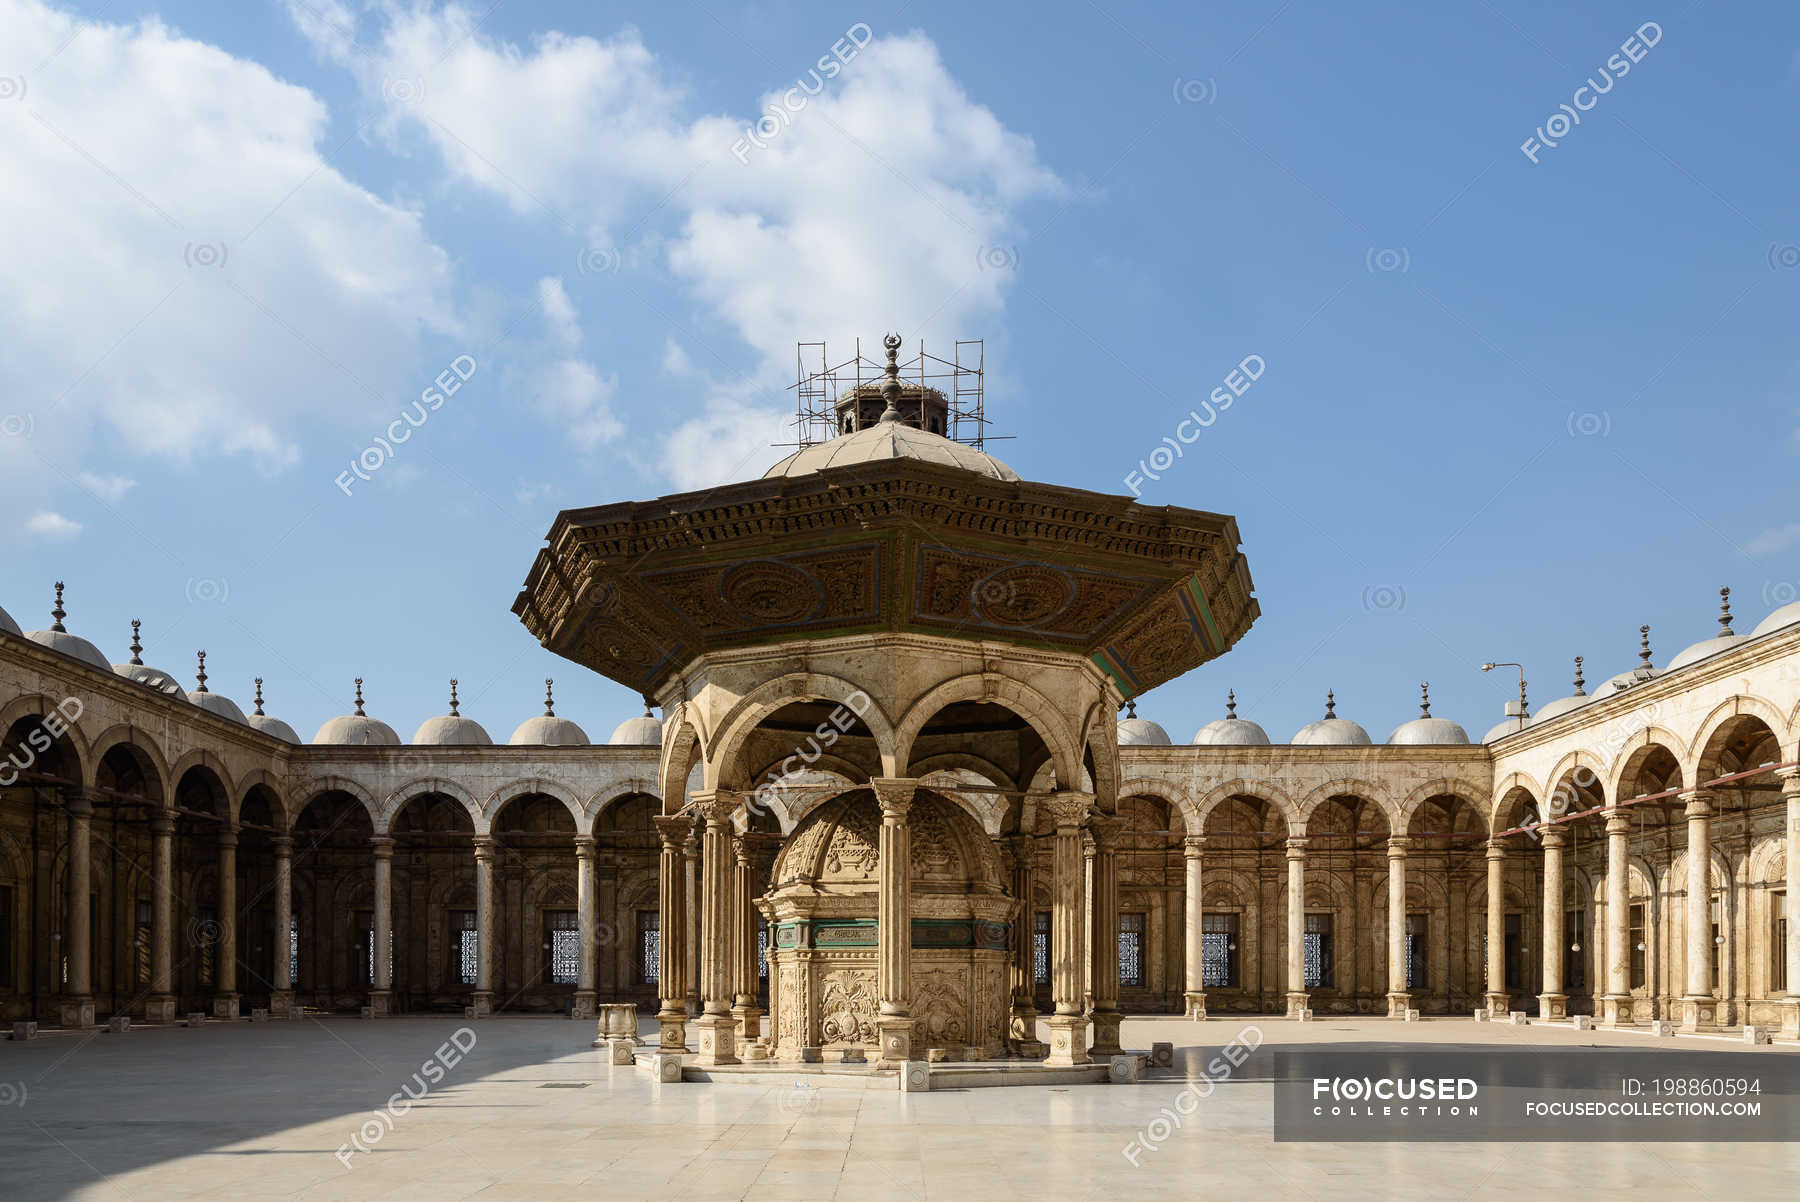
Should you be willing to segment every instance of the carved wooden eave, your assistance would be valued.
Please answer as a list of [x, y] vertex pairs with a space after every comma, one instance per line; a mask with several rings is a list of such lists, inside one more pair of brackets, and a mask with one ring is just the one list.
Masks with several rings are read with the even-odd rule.
[[677, 668], [707, 651], [861, 633], [907, 632], [1072, 652], [1089, 657], [1131, 697], [1229, 650], [1260, 614], [1233, 518], [1045, 484], [1002, 481], [919, 460], [887, 460], [559, 514], [512, 608], [544, 646], [639, 692], [653, 695]]

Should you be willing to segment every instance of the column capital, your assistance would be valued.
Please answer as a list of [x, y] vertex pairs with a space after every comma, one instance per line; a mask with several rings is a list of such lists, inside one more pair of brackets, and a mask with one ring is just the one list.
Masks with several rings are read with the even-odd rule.
[[1800, 767], [1776, 770], [1775, 776], [1781, 783], [1782, 792], [1789, 798], [1800, 797]]
[[1411, 839], [1406, 836], [1391, 836], [1387, 839], [1386, 848], [1387, 856], [1390, 860], [1405, 859], [1411, 849]]
[[1608, 807], [1603, 812], [1605, 816], [1604, 822], [1607, 835], [1629, 835], [1631, 827], [1631, 821], [1629, 815], [1617, 807]]
[[498, 842], [493, 835], [475, 835], [472, 841], [475, 854], [477, 861], [492, 861]]
[[1500, 861], [1506, 858], [1508, 846], [1505, 840], [1500, 838], [1492, 838], [1485, 841], [1486, 857], [1489, 861]]
[[95, 808], [93, 798], [85, 791], [71, 791], [64, 799], [63, 804], [64, 808], [71, 818], [91, 818]]
[[869, 786], [876, 796], [884, 817], [904, 818], [910, 809], [921, 781], [916, 778], [890, 778], [876, 777], [870, 779]]
[[1306, 836], [1289, 836], [1285, 842], [1285, 852], [1287, 860], [1304, 860], [1309, 842]]
[[1117, 815], [1095, 812], [1090, 817], [1087, 824], [1087, 829], [1097, 851], [1113, 851], [1117, 849], [1122, 834], [1126, 825], [1125, 820]]
[[1568, 839], [1568, 829], [1562, 825], [1545, 825], [1536, 830], [1542, 845], [1546, 849], [1561, 849], [1566, 846]]
[[1204, 835], [1197, 836], [1189, 835], [1182, 838], [1182, 846], [1184, 858], [1190, 860], [1199, 859], [1203, 854], [1207, 839]]
[[1681, 791], [1677, 796], [1684, 804], [1684, 814], [1689, 820], [1712, 817], [1715, 811], [1714, 806], [1717, 795], [1711, 791], [1702, 789]]
[[377, 859], [391, 859], [395, 846], [395, 841], [391, 836], [383, 835], [375, 835], [370, 838], [370, 844]]
[[578, 859], [590, 860], [594, 858], [597, 841], [593, 835], [577, 834], [574, 838], [575, 849]]
[[150, 831], [153, 835], [165, 837], [172, 835], [176, 824], [174, 815], [166, 810], [160, 810], [152, 814], [149, 820]]
[[690, 794], [690, 801], [695, 811], [708, 826], [729, 826], [738, 811], [744, 807], [745, 794], [736, 790], [714, 789], [698, 791]]
[[219, 829], [218, 836], [218, 844], [221, 848], [230, 847], [235, 848], [239, 842], [240, 828], [234, 824], [226, 824]]
[[1053, 793], [1037, 795], [1038, 806], [1049, 815], [1059, 832], [1067, 832], [1079, 826], [1092, 814], [1095, 794], [1067, 791]]
[[685, 844], [693, 837], [695, 825], [693, 819], [686, 815], [655, 815], [653, 820], [665, 851], [680, 852]]
[[282, 834], [271, 837], [270, 843], [273, 850], [278, 857], [291, 856], [293, 849], [294, 841], [291, 835]]

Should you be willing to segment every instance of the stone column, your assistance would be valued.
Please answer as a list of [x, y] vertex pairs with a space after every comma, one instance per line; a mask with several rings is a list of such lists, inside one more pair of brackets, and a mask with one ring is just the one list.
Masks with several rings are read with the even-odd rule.
[[577, 862], [578, 952], [577, 982], [572, 1004], [571, 1017], [578, 1019], [594, 1018], [596, 1000], [594, 955], [597, 924], [595, 886], [595, 838], [591, 835], [577, 835], [574, 840]]
[[681, 845], [682, 897], [684, 901], [681, 909], [662, 921], [669, 923], [672, 928], [679, 926], [677, 945], [681, 950], [682, 964], [678, 979], [684, 983], [687, 1015], [697, 1017], [702, 1011], [700, 988], [700, 916], [698, 877], [700, 854], [699, 823], [684, 817], [687, 827]]
[[1304, 876], [1307, 841], [1305, 837], [1289, 837], [1286, 842], [1287, 878], [1287, 968], [1286, 1018], [1294, 1019], [1308, 1013], [1309, 996], [1305, 982], [1304, 947], [1304, 927], [1305, 907]]
[[473, 839], [476, 874], [476, 977], [470, 1008], [471, 1017], [483, 1018], [492, 1014], [493, 1006], [493, 865], [496, 842], [493, 836], [479, 835]]
[[1185, 868], [1184, 974], [1185, 982], [1185, 1016], [1197, 1021], [1207, 1018], [1204, 984], [1203, 863], [1205, 836], [1187, 836], [1182, 839]]
[[915, 1022], [911, 1015], [911, 838], [908, 817], [919, 781], [912, 778], [874, 778], [870, 783], [883, 813], [879, 837], [879, 861], [877, 990], [879, 1013], [877, 1024], [880, 1042], [879, 1067], [899, 1067], [916, 1056], [913, 1045]]
[[1387, 842], [1388, 882], [1387, 918], [1388, 953], [1388, 1018], [1403, 1020], [1412, 1006], [1408, 980], [1406, 946], [1406, 886], [1407, 860], [1410, 844], [1405, 836], [1391, 836]]
[[1092, 814], [1093, 794], [1061, 792], [1042, 797], [1040, 804], [1054, 823], [1052, 946], [1052, 990], [1055, 1013], [1046, 1021], [1052, 1034], [1047, 1064], [1066, 1066], [1091, 1062], [1087, 1047], [1087, 1021], [1082, 1012], [1083, 930], [1087, 911], [1082, 824]]
[[690, 909], [686, 884], [692, 873], [692, 863], [685, 858], [684, 845], [691, 841], [695, 823], [686, 815], [656, 816], [654, 820], [660, 839], [659, 872], [659, 945], [658, 968], [660, 1051], [678, 1053], [686, 1051], [687, 983], [686, 913]]
[[1685, 906], [1685, 990], [1679, 1004], [1681, 1031], [1690, 1032], [1713, 1030], [1718, 1026], [1718, 1005], [1713, 993], [1712, 972], [1715, 951], [1711, 926], [1711, 824], [1714, 795], [1701, 789], [1682, 793], [1687, 821], [1687, 873]]
[[704, 1012], [695, 1024], [697, 1031], [698, 1063], [704, 1066], [729, 1066], [740, 1062], [735, 1052], [735, 1025], [730, 1014], [734, 994], [732, 939], [734, 860], [732, 848], [733, 820], [742, 803], [742, 795], [725, 789], [693, 793], [693, 802], [705, 824], [702, 836], [701, 986]]
[[213, 1011], [215, 1018], [236, 1019], [240, 1014], [240, 996], [236, 989], [237, 936], [236, 867], [236, 852], [239, 839], [238, 828], [229, 825], [220, 830], [218, 842], [218, 936], [215, 947], [216, 959]]
[[173, 878], [173, 858], [172, 837], [176, 822], [167, 812], [158, 812], [150, 818], [152, 849], [152, 941], [150, 995], [146, 1003], [145, 1021], [166, 1023], [174, 1021], [178, 1004], [172, 992]]
[[1564, 992], [1563, 969], [1566, 948], [1563, 863], [1568, 834], [1564, 826], [1543, 826], [1539, 832], [1544, 852], [1543, 869], [1542, 981], [1544, 990], [1539, 996], [1539, 1018], [1560, 1021], [1567, 1017], [1567, 997]]
[[1775, 952], [1786, 956], [1787, 999], [1781, 1006], [1781, 1028], [1784, 1039], [1800, 1039], [1800, 770], [1788, 769], [1778, 773], [1786, 803], [1785, 842], [1785, 881], [1784, 914], [1786, 922], [1786, 947]]
[[1017, 835], [1006, 841], [1009, 857], [1011, 893], [1018, 907], [1013, 914], [1009, 963], [1010, 1007], [1008, 1026], [1008, 1042], [1012, 1051], [1021, 1056], [1042, 1058], [1048, 1048], [1036, 1039], [1035, 979], [1034, 872], [1034, 844], [1030, 835]]
[[1602, 1009], [1601, 1020], [1604, 1026], [1632, 1025], [1633, 1021], [1633, 1000], [1630, 993], [1628, 940], [1630, 903], [1628, 851], [1630, 820], [1626, 813], [1615, 807], [1605, 809], [1605, 829], [1608, 843], [1605, 972], [1605, 993], [1601, 1000]]
[[757, 966], [756, 913], [754, 902], [755, 861], [750, 831], [733, 839], [734, 862], [733, 877], [735, 976], [732, 1014], [738, 1028], [738, 1037], [746, 1047], [761, 1036], [762, 1011], [759, 1002]]
[[1091, 1014], [1094, 1002], [1092, 989], [1093, 971], [1093, 952], [1095, 937], [1093, 898], [1094, 866], [1095, 848], [1091, 832], [1084, 831], [1082, 837], [1084, 909], [1081, 926], [1081, 972], [1083, 1012]]
[[1498, 1018], [1510, 1013], [1509, 985], [1505, 972], [1505, 914], [1504, 875], [1506, 847], [1503, 841], [1494, 838], [1486, 843], [1487, 874], [1486, 879], [1486, 984], [1484, 1003], [1491, 1018]]
[[1093, 914], [1092, 950], [1090, 954], [1093, 1036], [1090, 1054], [1097, 1059], [1109, 1059], [1124, 1052], [1120, 1045], [1119, 980], [1119, 909], [1117, 852], [1123, 821], [1116, 816], [1095, 814], [1088, 823], [1093, 843], [1091, 910]]
[[390, 836], [374, 836], [371, 840], [374, 857], [374, 907], [372, 919], [373, 935], [373, 983], [369, 1003], [372, 1014], [377, 1017], [388, 1015], [392, 1006], [392, 974], [390, 957], [392, 942], [392, 859], [395, 842]]
[[91, 876], [91, 824], [94, 805], [88, 797], [73, 793], [65, 801], [69, 832], [69, 853], [66, 877], [67, 901], [63, 948], [68, 961], [67, 980], [60, 1008], [60, 1022], [65, 1027], [92, 1027], [95, 1023], [95, 1006], [92, 994], [90, 906]]

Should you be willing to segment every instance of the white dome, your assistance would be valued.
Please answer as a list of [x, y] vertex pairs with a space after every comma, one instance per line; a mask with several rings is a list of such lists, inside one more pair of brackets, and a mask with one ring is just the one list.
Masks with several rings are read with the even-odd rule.
[[1452, 720], [1434, 717], [1421, 717], [1403, 724], [1394, 730], [1387, 741], [1391, 745], [1417, 746], [1422, 745], [1468, 745], [1470, 740], [1466, 730]]
[[411, 742], [416, 745], [461, 746], [492, 746], [492, 740], [483, 727], [472, 719], [458, 715], [444, 715], [429, 719], [419, 727]]
[[1507, 718], [1487, 732], [1482, 739], [1482, 743], [1491, 743], [1506, 736], [1525, 729], [1533, 724], [1534, 719]]
[[1013, 469], [981, 450], [895, 420], [884, 420], [858, 431], [807, 447], [777, 463], [765, 473], [765, 478], [801, 476], [839, 466], [900, 459], [910, 459], [952, 467], [1005, 481], [1020, 481], [1020, 477]]
[[185, 698], [186, 692], [179, 682], [169, 674], [158, 669], [139, 663], [128, 663], [113, 665], [113, 671], [122, 677], [136, 682], [164, 695]]
[[17, 637], [22, 637], [22, 630], [12, 618], [4, 609], [0, 607], [0, 632]]
[[311, 742], [322, 745], [375, 746], [401, 746], [401, 741], [396, 732], [384, 722], [365, 716], [362, 692], [362, 679], [358, 677], [355, 681], [355, 712], [351, 715], [333, 718], [320, 727]]
[[1649, 668], [1647, 669], [1636, 669], [1618, 674], [1608, 679], [1594, 690], [1594, 699], [1609, 697], [1621, 690], [1626, 689], [1655, 678], [1661, 674], [1661, 669]]
[[1662, 671], [1674, 671], [1727, 650], [1745, 641], [1740, 637], [1733, 635], [1720, 635], [1693, 645], [1680, 652]]
[[1122, 746], [1171, 746], [1171, 740], [1165, 729], [1159, 724], [1147, 719], [1130, 717], [1117, 723], [1117, 745]]
[[203, 688], [186, 693], [187, 700], [206, 711], [235, 722], [248, 725], [248, 721], [242, 710], [232, 701], [223, 695], [209, 691]]
[[1329, 717], [1309, 724], [1296, 733], [1291, 740], [1292, 745], [1344, 745], [1365, 746], [1372, 745], [1372, 741], [1365, 729], [1355, 722], [1343, 718]]
[[247, 718], [248, 725], [266, 735], [293, 744], [298, 744], [302, 741], [290, 725], [278, 719], [266, 715], [254, 713]]
[[646, 708], [645, 713], [625, 720], [611, 734], [608, 744], [618, 746], [662, 746], [662, 723]]
[[1774, 632], [1800, 622], [1800, 599], [1779, 607], [1756, 626], [1751, 637], [1760, 636]]
[[565, 746], [587, 746], [590, 741], [583, 730], [573, 721], [551, 715], [540, 715], [527, 720], [516, 729], [509, 740], [510, 745]]
[[401, 741], [393, 729], [383, 722], [363, 715], [351, 715], [331, 719], [319, 728], [311, 743], [321, 745], [382, 746], [401, 746]]
[[1541, 707], [1533, 720], [1539, 723], [1572, 711], [1595, 700], [1594, 696], [1584, 694], [1575, 694], [1555, 700]]
[[30, 640], [59, 653], [73, 657], [100, 669], [109, 671], [113, 668], [104, 655], [89, 641], [64, 631], [44, 630], [31, 632], [26, 637]]
[[1271, 743], [1266, 732], [1259, 724], [1249, 720], [1232, 717], [1213, 721], [1196, 732], [1192, 740], [1194, 745], [1227, 746], [1266, 746]]

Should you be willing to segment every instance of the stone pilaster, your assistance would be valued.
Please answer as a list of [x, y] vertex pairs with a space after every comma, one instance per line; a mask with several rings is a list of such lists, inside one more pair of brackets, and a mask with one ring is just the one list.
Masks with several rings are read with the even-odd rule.
[[1286, 1016], [1299, 1019], [1309, 1008], [1309, 994], [1305, 983], [1304, 942], [1305, 897], [1304, 880], [1307, 840], [1303, 837], [1289, 837], [1286, 842], [1287, 882], [1287, 971]]
[[1035, 1008], [1035, 934], [1033, 900], [1035, 891], [1034, 840], [1028, 835], [1018, 835], [1007, 840], [1011, 892], [1017, 906], [1011, 923], [1009, 965], [1010, 1008], [1008, 1023], [1008, 1046], [1017, 1055], [1042, 1057], [1048, 1049], [1036, 1037], [1037, 1012]]
[[592, 835], [576, 835], [575, 841], [577, 880], [578, 937], [579, 941], [576, 990], [573, 996], [571, 1015], [577, 1019], [592, 1019], [596, 1012], [595, 968], [594, 957], [596, 933], [595, 886], [595, 857], [596, 841]]
[[1199, 1022], [1207, 1017], [1204, 982], [1203, 861], [1205, 836], [1185, 836], [1182, 842], [1185, 865], [1184, 968], [1184, 1016]]
[[908, 818], [919, 781], [906, 778], [876, 778], [870, 782], [883, 814], [879, 838], [878, 946], [877, 987], [879, 1014], [877, 1025], [881, 1045], [879, 1066], [902, 1067], [905, 1061], [915, 1059], [913, 1046], [914, 1020], [911, 1014], [911, 835]]
[[704, 824], [702, 835], [702, 903], [701, 950], [703, 1014], [696, 1022], [699, 1064], [706, 1066], [725, 1066], [740, 1063], [735, 1051], [736, 1026], [730, 1014], [733, 995], [733, 890], [735, 861], [732, 849], [734, 817], [742, 807], [742, 796], [734, 791], [712, 790], [693, 794], [693, 803]]
[[1119, 907], [1117, 855], [1123, 820], [1112, 815], [1093, 814], [1088, 823], [1093, 844], [1091, 909], [1094, 916], [1090, 991], [1093, 1001], [1092, 1011], [1093, 1039], [1090, 1054], [1099, 1060], [1124, 1053], [1120, 1043], [1121, 1016], [1118, 1007], [1120, 969], [1119, 960]]
[[165, 811], [154, 813], [150, 820], [152, 857], [152, 941], [150, 996], [146, 1001], [145, 1021], [166, 1023], [175, 1021], [177, 1002], [172, 991], [173, 935], [173, 840], [174, 818]]
[[1082, 826], [1092, 812], [1093, 794], [1062, 792], [1043, 796], [1038, 802], [1054, 822], [1052, 942], [1052, 989], [1055, 1013], [1047, 1021], [1051, 1034], [1051, 1047], [1046, 1063], [1056, 1065], [1088, 1064], [1087, 1021], [1082, 1012], [1083, 929], [1086, 911]]
[[65, 800], [64, 806], [68, 819], [69, 842], [66, 916], [63, 945], [68, 962], [67, 982], [59, 1008], [61, 1025], [68, 1027], [85, 1028], [95, 1026], [95, 1007], [92, 991], [90, 922], [91, 862], [91, 824], [94, 807], [89, 797], [75, 793]]
[[387, 1015], [392, 1009], [392, 860], [395, 841], [389, 836], [376, 836], [371, 838], [374, 860], [373, 961], [372, 978], [373, 982], [369, 1002], [373, 1014], [378, 1017]]
[[492, 836], [476, 836], [473, 841], [476, 874], [476, 978], [471, 1003], [474, 1018], [491, 1016], [493, 1007], [493, 864], [496, 841]]
[[696, 1017], [703, 1011], [700, 988], [700, 938], [699, 873], [700, 851], [699, 824], [689, 820], [686, 835], [681, 844], [681, 870], [684, 907], [663, 921], [680, 927], [676, 946], [680, 949], [682, 958], [681, 970], [677, 977], [683, 984], [686, 1014]]
[[216, 972], [213, 1011], [215, 1017], [234, 1020], [240, 1016], [240, 996], [237, 991], [236, 977], [237, 959], [237, 881], [236, 854], [239, 841], [238, 828], [228, 825], [220, 831], [218, 838], [218, 917], [219, 930], [216, 948]]
[[1387, 1012], [1390, 1019], [1404, 1019], [1412, 1005], [1407, 972], [1406, 935], [1407, 865], [1410, 841], [1404, 836], [1393, 836], [1387, 840], [1388, 883], [1387, 906], [1388, 967]]
[[738, 1037], [743, 1044], [754, 1043], [761, 1034], [762, 1011], [759, 1005], [756, 934], [757, 928], [754, 898], [755, 862], [752, 833], [747, 831], [733, 840], [734, 994], [732, 1014], [738, 1028]]
[[1493, 839], [1486, 843], [1486, 984], [1484, 1002], [1490, 1016], [1496, 1018], [1504, 1016], [1511, 1010], [1509, 987], [1505, 972], [1505, 909], [1504, 876], [1507, 849], [1503, 840]]
[[1542, 924], [1541, 943], [1543, 992], [1539, 996], [1539, 1015], [1540, 1019], [1559, 1020], [1567, 1018], [1567, 997], [1564, 991], [1563, 969], [1565, 952], [1564, 857], [1568, 834], [1563, 826], [1544, 826], [1539, 832], [1544, 855], [1543, 864]]
[[685, 886], [691, 870], [684, 857], [684, 847], [693, 835], [694, 823], [688, 816], [659, 816], [654, 819], [660, 839], [659, 872], [659, 955], [658, 959], [660, 1051], [680, 1053], [686, 1050], [687, 992], [685, 976], [688, 963], [685, 916], [689, 908]]
[[1783, 1038], [1800, 1040], [1800, 770], [1788, 769], [1778, 773], [1785, 800], [1785, 885], [1784, 914], [1786, 922], [1786, 945], [1776, 953], [1785, 955], [1787, 998], [1781, 1009], [1781, 1029]]
[[1635, 1020], [1629, 979], [1630, 951], [1628, 946], [1630, 897], [1629, 878], [1629, 851], [1630, 817], [1614, 806], [1604, 810], [1608, 852], [1607, 865], [1605, 975], [1605, 992], [1601, 999], [1601, 1024], [1608, 1027], [1632, 1025]]
[[1712, 982], [1714, 948], [1711, 924], [1711, 826], [1714, 795], [1701, 789], [1682, 793], [1687, 821], [1687, 872], [1684, 935], [1685, 992], [1679, 1002], [1680, 1030], [1691, 1033], [1716, 1029], [1719, 1024], [1719, 1009]]

